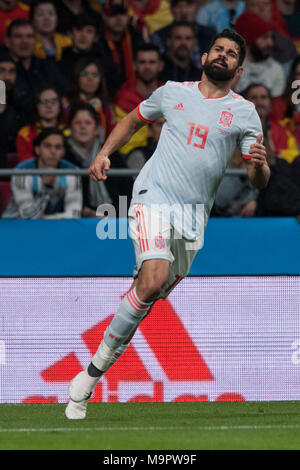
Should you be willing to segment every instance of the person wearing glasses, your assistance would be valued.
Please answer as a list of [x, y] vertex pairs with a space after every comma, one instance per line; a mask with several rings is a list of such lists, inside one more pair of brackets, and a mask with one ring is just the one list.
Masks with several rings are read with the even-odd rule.
[[21, 162], [33, 157], [34, 148], [33, 141], [41, 131], [46, 128], [56, 127], [62, 131], [66, 137], [70, 134], [64, 121], [64, 118], [60, 95], [56, 89], [50, 85], [45, 85], [35, 94], [33, 119], [31, 123], [21, 128], [18, 133], [16, 141], [17, 161]]

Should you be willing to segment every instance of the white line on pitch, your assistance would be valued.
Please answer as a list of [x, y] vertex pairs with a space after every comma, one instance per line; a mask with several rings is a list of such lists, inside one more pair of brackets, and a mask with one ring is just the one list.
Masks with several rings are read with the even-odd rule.
[[0, 433], [9, 433], [16, 432], [14, 433], [31, 432], [80, 432], [97, 431], [101, 432], [110, 431], [126, 431], [124, 432], [133, 431], [174, 431], [178, 430], [193, 431], [217, 431], [240, 430], [254, 430], [277, 429], [295, 429], [300, 428], [300, 424], [296, 424], [292, 425], [251, 425], [229, 426], [210, 426], [188, 427], [118, 427], [86, 427], [70, 428], [66, 427], [62, 428], [30, 428], [0, 429]]

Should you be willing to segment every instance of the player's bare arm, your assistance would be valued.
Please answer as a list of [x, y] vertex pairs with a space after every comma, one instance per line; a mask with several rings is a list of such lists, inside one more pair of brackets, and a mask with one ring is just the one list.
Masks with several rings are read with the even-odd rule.
[[146, 123], [139, 118], [136, 107], [135, 109], [122, 119], [115, 127], [107, 139], [100, 151], [96, 156], [88, 171], [89, 175], [93, 181], [106, 180], [107, 176], [105, 172], [109, 170], [110, 166], [110, 161], [109, 156], [129, 141], [136, 131], [145, 125]]
[[263, 135], [259, 134], [255, 143], [250, 146], [250, 153], [251, 159], [246, 161], [247, 165], [247, 170], [249, 178], [251, 182], [256, 188], [261, 189], [267, 186], [270, 176], [270, 169], [266, 157], [266, 151], [265, 146], [261, 144]]

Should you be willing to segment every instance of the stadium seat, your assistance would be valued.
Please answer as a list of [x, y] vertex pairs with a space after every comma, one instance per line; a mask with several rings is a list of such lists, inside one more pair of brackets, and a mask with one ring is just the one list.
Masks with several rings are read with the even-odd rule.
[[10, 182], [0, 182], [0, 215], [3, 213], [7, 206], [10, 200], [12, 193], [11, 191]]

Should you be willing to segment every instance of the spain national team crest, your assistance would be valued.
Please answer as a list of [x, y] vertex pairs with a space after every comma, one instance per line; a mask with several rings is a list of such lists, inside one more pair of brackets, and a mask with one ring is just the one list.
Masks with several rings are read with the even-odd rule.
[[230, 128], [232, 124], [232, 122], [234, 115], [231, 113], [227, 111], [222, 111], [219, 122], [218, 124], [222, 125], [224, 127]]
[[160, 232], [159, 234], [155, 236], [155, 247], [161, 249], [165, 248], [165, 240], [163, 236], [162, 236]]

